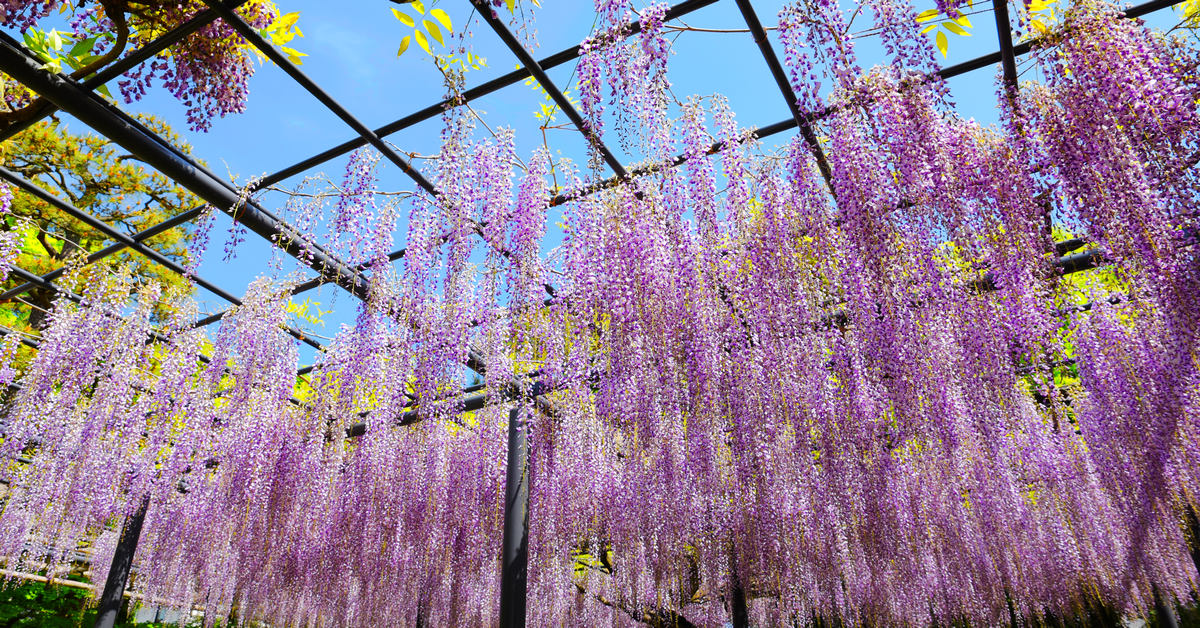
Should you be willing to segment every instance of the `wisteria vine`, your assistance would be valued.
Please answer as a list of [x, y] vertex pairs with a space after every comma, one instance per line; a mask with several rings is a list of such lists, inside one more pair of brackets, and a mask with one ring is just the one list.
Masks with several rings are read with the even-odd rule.
[[[765, 156], [722, 98], [690, 98], [670, 121], [661, 5], [646, 10], [642, 33], [626, 43], [630, 4], [597, 0], [598, 30], [581, 48], [582, 107], [594, 134], [605, 132], [604, 103], [617, 105], [620, 137], [649, 156], [683, 155], [682, 164], [565, 203], [563, 244], [546, 256], [551, 169], [582, 190], [592, 177], [539, 150], [520, 173], [510, 130], [480, 141], [465, 110], [447, 109], [440, 156], [430, 174], [440, 196], [415, 195], [398, 208], [374, 195], [378, 160], [366, 151], [353, 155], [333, 213], [331, 247], [369, 270], [370, 294], [306, 379], [297, 379], [297, 345], [283, 329], [291, 282], [261, 278], [212, 336], [195, 327], [196, 305], [118, 274], [90, 286], [81, 303], [59, 300], [33, 357], [16, 372], [17, 344], [6, 339], [0, 381], [14, 383], [3, 417], [6, 499], [0, 518], [0, 556], [12, 571], [55, 570], [92, 547], [92, 573], [106, 573], [122, 517], [149, 503], [132, 589], [152, 600], [286, 625], [494, 625], [498, 613], [507, 413], [535, 379], [546, 394], [528, 402], [531, 476], [530, 625], [723, 625], [741, 603], [758, 625], [995, 625], [1068, 617], [1146, 614], [1157, 602], [1194, 603], [1200, 578], [1194, 558], [1200, 490], [1200, 259], [1197, 255], [1200, 121], [1194, 45], [1150, 31], [1106, 3], [1080, 0], [1033, 52], [1044, 79], [998, 95], [1003, 123], [990, 128], [956, 115], [906, 0], [871, 0], [892, 65], [861, 70], [836, 2], [804, 0], [783, 9], [780, 34], [801, 109], [818, 121], [828, 181], [802, 137]], [[482, 354], [486, 407], [464, 413], [464, 362]], [[393, 269], [385, 259], [400, 210], [410, 215], [404, 261]], [[158, 301], [171, 300], [171, 320], [152, 320]], [[304, 236], [315, 238], [316, 218], [302, 210]]]

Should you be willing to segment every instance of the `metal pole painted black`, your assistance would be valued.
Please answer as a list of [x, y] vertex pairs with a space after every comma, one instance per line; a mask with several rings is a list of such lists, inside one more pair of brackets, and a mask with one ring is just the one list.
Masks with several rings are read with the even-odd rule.
[[[933, 75], [944, 79], [962, 75], [1003, 61], [999, 51], [944, 68]], [[575, 191], [559, 194], [550, 199], [550, 206], [557, 206], [576, 198], [613, 187], [622, 181], [626, 177], [614, 176]], [[1122, 15], [1127, 18], [1137, 18], [1159, 10], [1179, 4], [1181, 0], [1155, 0], [1128, 9]], [[799, 122], [793, 117], [758, 128], [754, 136], [759, 139], [771, 136], [797, 128]], [[687, 159], [681, 155], [670, 160], [635, 169], [630, 173], [631, 177], [642, 176], [681, 165]], [[1014, 55], [1019, 56], [1029, 53], [1034, 42], [1023, 42], [1012, 47]], [[806, 114], [805, 118], [811, 121], [819, 120], [833, 113], [834, 108], [828, 106], [824, 111]], [[707, 154], [714, 154], [720, 150], [721, 143], [713, 143]]]
[[623, 178], [627, 176], [626, 170], [576, 110], [567, 97], [556, 86], [539, 64], [500, 20], [490, 2], [483, 0], [471, 0], [472, 4], [487, 23], [520, 62], [533, 76], [589, 143], [593, 147], [598, 151], [617, 177]]
[[735, 551], [731, 542], [729, 562], [731, 589], [729, 602], [732, 628], [749, 628], [749, 618], [746, 594], [740, 578]]
[[[93, 90], [124, 74], [129, 70], [161, 52], [184, 38], [214, 21], [218, 16], [209, 9], [199, 13], [142, 47], [108, 65], [89, 77], [84, 79], [82, 84], [85, 89]], [[49, 102], [43, 102], [28, 118], [14, 123], [0, 132], [0, 144], [53, 113], [58, 108]], [[249, 0], [235, 0], [227, 3], [230, 8], [237, 8]]]
[[[188, 275], [185, 268], [157, 251], [144, 245], [127, 235], [88, 213], [53, 195], [9, 169], [0, 166], [0, 178], [6, 180], [25, 192], [48, 204], [52, 205], [81, 222], [136, 251], [149, 259], [236, 306], [241, 305], [241, 300], [212, 283], [196, 275]], [[323, 346], [295, 328], [283, 326], [289, 334], [316, 349], [323, 350]], [[60, 291], [48, 282], [43, 282], [42, 285]]]
[[993, 0], [993, 7], [1004, 79], [1005, 92], [1011, 103], [1014, 107], [1018, 91], [1017, 74], [1014, 48], [1007, 4], [1009, 0]]
[[529, 484], [527, 453], [526, 423], [522, 406], [518, 405], [509, 412], [508, 442], [502, 559], [500, 622], [501, 628], [524, 628], [526, 615]]
[[1165, 598], [1157, 586], [1153, 586], [1153, 595], [1155, 607], [1155, 624], [1160, 628], [1179, 628], [1179, 620], [1174, 608], [1174, 604], [1169, 598]]
[[6, 33], [0, 32], [0, 70], [124, 148], [133, 155], [232, 217], [253, 232], [276, 245], [362, 299], [368, 296], [367, 278], [318, 246], [304, 244], [298, 231], [252, 201], [241, 197], [238, 190], [212, 173], [119, 109], [65, 77], [41, 69], [42, 64]]
[[95, 628], [113, 628], [117, 621], [125, 588], [127, 584], [149, 502], [149, 495], [143, 498], [138, 510], [128, 517], [124, 523], [120, 537], [99, 603]]
[[798, 101], [787, 76], [774, 51], [767, 34], [749, 0], [736, 0], [739, 9], [780, 91], [783, 95], [789, 109], [810, 152], [814, 158], [830, 192], [833, 193], [832, 172], [827, 158], [807, 117], [799, 109]]

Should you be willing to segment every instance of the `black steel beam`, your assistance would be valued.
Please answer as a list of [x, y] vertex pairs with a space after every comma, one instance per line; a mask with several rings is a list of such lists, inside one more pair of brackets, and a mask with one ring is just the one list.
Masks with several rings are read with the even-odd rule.
[[[212, 283], [196, 275], [189, 276], [185, 268], [159, 252], [136, 241], [128, 235], [57, 197], [5, 167], [0, 166], [0, 177], [8, 181], [20, 189], [44, 202], [48, 203], [79, 221], [134, 250], [156, 263], [202, 287], [217, 296], [236, 306], [241, 305], [241, 300]], [[298, 330], [285, 326], [284, 329], [292, 336], [318, 350], [324, 350], [322, 345]], [[41, 285], [62, 293], [59, 288], [43, 280]]]
[[365, 140], [401, 170], [430, 195], [437, 196], [438, 192], [428, 180], [373, 131], [354, 116], [306, 75], [284, 55], [232, 10], [216, 0], [204, 0], [207, 5], [257, 49], [278, 66], [302, 87], [361, 136]]
[[749, 0], [736, 0], [739, 9], [761, 53], [769, 68], [777, 86], [784, 98], [803, 139], [814, 158], [831, 194], [834, 193], [831, 168], [809, 120], [799, 109], [797, 97], [761, 23]]
[[[930, 75], [944, 79], [962, 75], [998, 63], [1002, 62], [1002, 53], [998, 51], [968, 61], [944, 68]], [[614, 176], [573, 191], [560, 192], [549, 200], [551, 206], [557, 206], [574, 199], [602, 190], [611, 188], [627, 178]], [[1123, 17], [1133, 19], [1180, 3], [1183, 0], [1155, 0], [1129, 8], [1122, 13]], [[797, 128], [799, 124], [795, 118], [789, 118], [760, 128], [753, 136], [760, 139]], [[631, 173], [631, 177], [643, 176], [674, 167], [686, 162], [686, 156], [680, 155], [670, 160], [636, 169]], [[1030, 52], [1035, 41], [1028, 41], [1013, 46], [1014, 56], [1021, 56]], [[827, 107], [822, 111], [805, 115], [804, 118], [812, 122], [822, 119], [834, 111], [834, 107]], [[710, 147], [708, 154], [714, 154], [721, 149], [723, 143], [717, 142]]]
[[[130, 236], [131, 240], [139, 243], [175, 227], [179, 226], [196, 218], [201, 214], [205, 206], [201, 205], [148, 228]], [[119, 241], [88, 255], [85, 262], [89, 264], [125, 249], [127, 245], [123, 242]], [[26, 282], [0, 294], [0, 302], [4, 302], [26, 292], [36, 286], [31, 282]], [[54, 281], [68, 270], [66, 266], [51, 271], [40, 277], [41, 281]]]
[[541, 66], [498, 18], [494, 9], [487, 0], [469, 0], [483, 18], [502, 41], [539, 83], [594, 149], [598, 151], [617, 177], [626, 178], [628, 173], [591, 127], [581, 116], [568, 99], [549, 77]]
[[122, 147], [138, 158], [243, 224], [250, 230], [297, 258], [307, 262], [317, 272], [327, 275], [339, 285], [360, 298], [366, 299], [369, 293], [367, 278], [314, 244], [305, 245], [299, 232], [264, 209], [252, 200], [242, 198], [239, 191], [210, 172], [122, 111], [65, 77], [41, 70], [41, 64], [7, 33], [0, 33], [0, 69]]
[[[137, 50], [107, 66], [82, 81], [82, 86], [86, 89], [93, 90], [107, 83], [168, 48], [184, 38], [214, 21], [218, 16], [209, 9], [199, 13]], [[0, 132], [0, 144], [53, 113], [58, 108], [49, 102], [43, 102], [29, 117], [11, 125]], [[231, 8], [238, 8], [250, 0], [232, 0], [226, 3]]]

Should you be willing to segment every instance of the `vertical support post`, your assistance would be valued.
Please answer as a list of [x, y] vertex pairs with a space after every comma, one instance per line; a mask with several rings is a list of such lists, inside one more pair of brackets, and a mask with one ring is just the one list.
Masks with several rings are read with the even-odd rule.
[[1017, 91], [1017, 74], [1015, 60], [1015, 53], [1007, 4], [1008, 0], [993, 0], [993, 5], [1005, 85], [1005, 90], [1015, 110]]
[[731, 604], [732, 609], [731, 616], [731, 623], [733, 628], [749, 628], [749, 619], [747, 602], [744, 589], [739, 582], [735, 582], [733, 586]]
[[1185, 509], [1185, 519], [1188, 530], [1188, 538], [1191, 543], [1191, 556], [1197, 572], [1200, 572], [1200, 519], [1197, 515], [1196, 509], [1189, 502]]
[[95, 628], [114, 628], [120, 609], [125, 588], [130, 574], [133, 558], [136, 551], [149, 502], [149, 495], [145, 495], [137, 511], [128, 517], [124, 523], [120, 537], [99, 603]]
[[526, 425], [522, 405], [510, 410], [509, 420], [502, 562], [500, 624], [501, 628], [524, 628], [526, 614], [529, 484]]
[[1156, 625], [1162, 628], [1179, 628], [1179, 622], [1178, 617], [1174, 609], [1174, 605], [1171, 599], [1164, 597], [1160, 590], [1155, 586], [1153, 591], [1154, 595]]
[[747, 600], [738, 567], [735, 544], [730, 542], [729, 565], [731, 586], [729, 604], [732, 628], [749, 628], [749, 620]]

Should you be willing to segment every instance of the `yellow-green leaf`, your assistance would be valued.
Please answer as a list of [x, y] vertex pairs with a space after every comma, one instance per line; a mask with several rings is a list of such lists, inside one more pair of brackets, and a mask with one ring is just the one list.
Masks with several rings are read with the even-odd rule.
[[430, 36], [440, 44], [444, 45], [444, 41], [440, 30], [437, 24], [425, 18], [422, 23], [428, 32]]
[[924, 22], [932, 20], [936, 18], [939, 14], [938, 9], [929, 9], [921, 12], [915, 19], [919, 22]]
[[515, 11], [515, 8], [516, 0], [506, 0], [506, 5], [507, 9], [510, 13]]
[[412, 17], [408, 16], [407, 14], [402, 11], [398, 9], [393, 7], [391, 10], [396, 18], [402, 23], [410, 27], [414, 27], [415, 23]]
[[955, 17], [953, 21], [965, 28], [972, 28], [973, 26], [969, 20], [966, 14], [961, 14], [957, 19]]
[[289, 12], [291, 13], [284, 14], [278, 17], [275, 21], [279, 26], [280, 28], [287, 29], [293, 27], [300, 17], [300, 12]]
[[420, 14], [425, 14], [425, 9], [423, 3], [419, 0], [414, 0], [409, 4]]
[[948, 42], [947, 38], [943, 32], [939, 30], [936, 36], [936, 43], [937, 47], [942, 53], [944, 57], [948, 57]]
[[938, 25], [936, 23], [934, 24], [930, 24], [924, 27], [920, 32], [923, 34], [927, 33], [932, 30], [936, 29]]
[[410, 45], [411, 41], [411, 36], [405, 36], [401, 41], [397, 54], [398, 57], [402, 55], [406, 51]]
[[957, 24], [953, 22], [946, 22], [942, 24], [946, 29], [958, 35], [963, 36], [970, 36], [970, 33], [961, 27]]
[[451, 20], [448, 14], [443, 10], [439, 8], [430, 9], [430, 15], [439, 21], [448, 33], [452, 33], [453, 29]]
[[280, 48], [283, 53], [286, 54], [291, 62], [297, 65], [302, 65], [301, 57], [308, 56], [307, 53], [303, 53], [289, 47], [281, 46]]
[[418, 30], [413, 33], [417, 42], [426, 52], [432, 56], [433, 54], [431, 50], [427, 39], [423, 32]]

